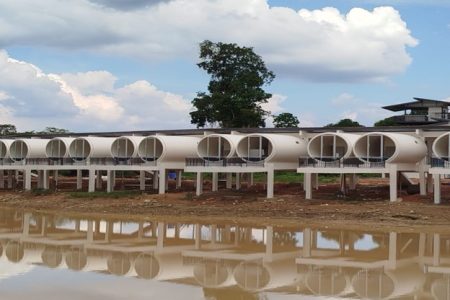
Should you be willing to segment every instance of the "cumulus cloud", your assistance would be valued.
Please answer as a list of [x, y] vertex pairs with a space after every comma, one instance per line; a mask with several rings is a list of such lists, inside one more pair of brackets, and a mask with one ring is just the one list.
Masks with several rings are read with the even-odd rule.
[[148, 7], [151, 6], [170, 1], [171, 0], [90, 0], [90, 2], [99, 4], [106, 7], [110, 7], [115, 9], [126, 10], [130, 10]]
[[[115, 1], [97, 0], [62, 1], [56, 0], [23, 0], [19, 1], [8, 0], [0, 2], [0, 47], [21, 45], [63, 48], [70, 50], [78, 49], [149, 60], [184, 56], [193, 60], [197, 55], [199, 42], [205, 39], [236, 43], [253, 47], [280, 76], [292, 76], [317, 81], [358, 81], [383, 80], [390, 76], [404, 71], [412, 59], [405, 49], [418, 45], [398, 11], [391, 7], [378, 7], [371, 11], [355, 8], [345, 13], [329, 7], [318, 10], [295, 10], [285, 7], [270, 7], [266, 0], [254, 0], [250, 1], [232, 0], [222, 1], [202, 0], [186, 1], [182, 0], [158, 1], [158, 5], [148, 5], [151, 0]], [[133, 7], [133, 10], [110, 9], [105, 3], [115, 7]]]
[[46, 74], [36, 66], [23, 61], [19, 61], [9, 57], [3, 50], [0, 54], [0, 117], [3, 123], [12, 123], [18, 126], [20, 130], [41, 129], [47, 126], [61, 127], [73, 130], [112, 130], [169, 128], [186, 127], [189, 123], [190, 103], [181, 96], [160, 90], [155, 86], [146, 81], [138, 81], [124, 86], [116, 87], [116, 77], [111, 73], [104, 71], [95, 71], [82, 73]]

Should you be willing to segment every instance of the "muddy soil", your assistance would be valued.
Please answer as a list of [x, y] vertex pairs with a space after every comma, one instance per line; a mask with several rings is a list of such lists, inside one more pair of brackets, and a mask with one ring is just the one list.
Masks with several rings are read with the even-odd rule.
[[[181, 189], [160, 196], [149, 190], [139, 194], [130, 194], [125, 197], [76, 197], [68, 191], [59, 191], [41, 195], [32, 192], [8, 191], [0, 191], [0, 207], [45, 212], [96, 214], [115, 215], [131, 219], [150, 217], [177, 217], [184, 220], [203, 218], [207, 219], [244, 221], [257, 220], [262, 223], [298, 224], [303, 223], [334, 226], [355, 225], [361, 224], [371, 225], [375, 227], [398, 226], [412, 229], [416, 227], [435, 229], [440, 228], [444, 229], [450, 227], [450, 182], [444, 182], [442, 187], [443, 203], [439, 205], [433, 205], [432, 196], [409, 195], [405, 188], [399, 192], [400, 202], [389, 203], [389, 187], [387, 179], [361, 179], [356, 191], [350, 191], [345, 196], [340, 193], [338, 183], [321, 184], [313, 193], [314, 200], [305, 200], [301, 184], [275, 184], [275, 199], [265, 199], [264, 184], [257, 184], [248, 188], [244, 184], [240, 191], [223, 189], [218, 192], [208, 192], [211, 183], [205, 183], [205, 193], [199, 197], [194, 197], [193, 182], [184, 181]], [[121, 190], [135, 184], [134, 182], [122, 183]], [[64, 180], [60, 180], [59, 187], [64, 187]], [[174, 187], [175, 183], [170, 181], [170, 188]], [[72, 179], [67, 179], [66, 184], [68, 186]]]

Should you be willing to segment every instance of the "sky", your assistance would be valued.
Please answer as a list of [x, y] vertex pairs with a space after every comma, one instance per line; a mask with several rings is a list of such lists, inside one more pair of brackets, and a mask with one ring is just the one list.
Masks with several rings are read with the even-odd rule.
[[[391, 115], [380, 106], [410, 101], [415, 97], [450, 101], [450, 0], [442, 0], [189, 0], [1, 0], [0, 5], [0, 124], [15, 124], [20, 131], [41, 130], [48, 126], [63, 128], [76, 132], [179, 129], [195, 127], [190, 122], [191, 101], [199, 91], [207, 91], [208, 75], [197, 67], [199, 42], [208, 39], [217, 42], [231, 42], [254, 48], [276, 75], [272, 84], [265, 89], [274, 95], [264, 107], [273, 114], [291, 112], [299, 118], [301, 127], [320, 126], [348, 117], [368, 126]], [[266, 125], [271, 126], [270, 117]]]

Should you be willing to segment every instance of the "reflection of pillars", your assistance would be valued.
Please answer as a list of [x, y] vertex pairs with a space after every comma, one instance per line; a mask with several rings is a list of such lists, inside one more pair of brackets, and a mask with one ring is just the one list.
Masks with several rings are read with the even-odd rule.
[[418, 254], [419, 258], [423, 258], [425, 255], [426, 238], [426, 234], [424, 233], [420, 233], [419, 236], [419, 245]]
[[165, 229], [165, 223], [163, 222], [158, 222], [157, 225], [157, 248], [161, 249], [164, 247]]
[[143, 222], [139, 222], [138, 234], [138, 238], [139, 240], [143, 239], [144, 235], [144, 226]]
[[88, 242], [93, 242], [94, 240], [94, 225], [92, 220], [89, 220], [87, 223], [87, 234], [86, 238]]
[[266, 255], [269, 260], [270, 261], [271, 261], [273, 252], [273, 227], [271, 226], [267, 226], [266, 231]]
[[0, 170], [0, 189], [4, 189], [5, 185], [4, 182], [5, 184], [4, 177], [4, 171], [2, 170]]
[[398, 189], [397, 184], [398, 186], [397, 170], [396, 166], [391, 166], [391, 169], [389, 174], [390, 188], [390, 202], [396, 202], [398, 199], [397, 195]]
[[159, 172], [159, 194], [165, 194], [166, 188], [166, 178], [167, 180], [166, 172], [167, 174], [166, 169], [162, 168]]
[[12, 189], [13, 185], [13, 172], [12, 170], [8, 170], [7, 172], [8, 176], [7, 181], [7, 185], [8, 189]]
[[153, 171], [152, 181], [153, 187], [154, 190], [158, 189], [159, 183], [159, 176], [158, 171]]
[[23, 217], [23, 234], [24, 236], [28, 236], [30, 232], [30, 224], [31, 214], [29, 213], [25, 213]]
[[179, 239], [180, 237], [180, 231], [181, 227], [180, 229], [181, 225], [178, 223], [176, 223], [175, 226], [175, 234], [174, 234], [176, 239]]
[[427, 192], [431, 194], [432, 192], [433, 194], [433, 175], [429, 173], [427, 175]]
[[212, 225], [210, 226], [211, 238], [211, 243], [214, 244], [216, 243], [217, 239], [217, 225]]
[[212, 191], [214, 192], [218, 191], [218, 182], [219, 174], [217, 172], [213, 172], [212, 175]]
[[106, 224], [105, 241], [107, 242], [111, 242], [111, 238], [113, 233], [114, 223], [112, 222], [107, 222]]
[[195, 249], [200, 249], [201, 247], [201, 225], [199, 224], [195, 224]]
[[345, 233], [344, 231], [340, 231], [339, 234], [339, 251], [341, 255], [344, 255], [345, 253]]
[[100, 232], [100, 220], [96, 220], [95, 223], [95, 231], [98, 235]]
[[196, 195], [198, 196], [202, 194], [203, 190], [203, 173], [201, 172], [197, 172], [196, 185]]
[[236, 173], [235, 182], [235, 186], [236, 190], [239, 190], [241, 187], [241, 173]]
[[78, 233], [80, 232], [81, 224], [80, 220], [78, 218], [75, 222], [75, 232]]
[[107, 192], [109, 193], [113, 191], [114, 190], [115, 176], [114, 177], [115, 171], [113, 170], [107, 170]]
[[441, 176], [440, 174], [433, 174], [434, 186], [434, 204], [440, 204], [441, 202], [441, 184], [440, 180]]
[[232, 173], [226, 173], [226, 187], [227, 189], [231, 189], [232, 187]]
[[311, 230], [310, 228], [305, 228], [303, 231], [303, 247], [302, 256], [305, 257], [310, 257], [311, 255], [311, 239], [312, 235]]
[[76, 177], [77, 175], [76, 188], [77, 190], [81, 190], [82, 188], [82, 170], [77, 170], [77, 174]]
[[439, 266], [440, 262], [440, 234], [437, 234], [437, 233], [433, 235], [433, 265], [435, 266]]
[[274, 171], [273, 166], [271, 163], [269, 167], [268, 165], [267, 176], [267, 198], [270, 199], [274, 197]]
[[318, 235], [318, 231], [312, 231], [311, 246], [312, 249], [317, 249]]
[[231, 242], [231, 226], [229, 225], [225, 225], [223, 232], [223, 240], [227, 242]]
[[397, 233], [395, 232], [390, 232], [389, 235], [389, 248], [388, 267], [390, 269], [395, 269], [397, 265]]
[[244, 230], [244, 241], [249, 242], [252, 240], [252, 228], [250, 227], [246, 227]]
[[29, 169], [27, 169], [23, 171], [23, 177], [24, 185], [24, 189], [29, 191], [30, 189], [31, 191], [31, 170]]
[[180, 170], [179, 169], [176, 173], [176, 187], [177, 189], [181, 188], [182, 184], [182, 171]]
[[140, 173], [140, 189], [141, 191], [145, 191], [145, 171], [141, 170]]
[[312, 199], [312, 187], [311, 180], [312, 174], [310, 173], [305, 173], [304, 176], [304, 185], [305, 195], [305, 199], [308, 200]]
[[97, 170], [96, 183], [96, 187], [97, 189], [101, 189], [102, 187], [102, 172], [101, 170]]
[[41, 231], [41, 236], [46, 236], [47, 234], [47, 218], [46, 216], [42, 216]]
[[95, 190], [95, 171], [94, 169], [90, 169], [89, 172], [89, 177], [88, 192], [94, 192]]
[[234, 244], [236, 246], [238, 246], [240, 241], [240, 228], [241, 227], [237, 226], [235, 228]]

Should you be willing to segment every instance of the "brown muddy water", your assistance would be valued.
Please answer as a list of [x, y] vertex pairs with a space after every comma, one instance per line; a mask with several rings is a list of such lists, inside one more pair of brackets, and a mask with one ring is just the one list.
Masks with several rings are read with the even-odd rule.
[[450, 299], [450, 230], [437, 233], [405, 229], [390, 231], [362, 226], [356, 230], [349, 231], [334, 227], [309, 227], [304, 225], [285, 227], [264, 224], [251, 226], [234, 223], [211, 224], [204, 219], [189, 223], [178, 223], [174, 221], [128, 221], [124, 219], [109, 219], [100, 215], [90, 218], [27, 213], [11, 210], [0, 210], [0, 299], [203, 299], [225, 299], [229, 300], [264, 299], [284, 300], [307, 299]]

